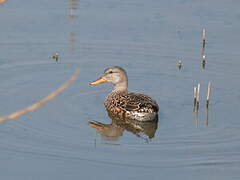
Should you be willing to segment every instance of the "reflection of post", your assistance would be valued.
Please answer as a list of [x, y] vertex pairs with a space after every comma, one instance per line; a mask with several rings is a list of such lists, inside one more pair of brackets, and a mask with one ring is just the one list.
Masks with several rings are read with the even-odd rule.
[[69, 18], [74, 18], [72, 19], [77, 18], [77, 16], [75, 12], [75, 11], [77, 8], [78, 4], [78, 0], [69, 0], [69, 10], [70, 10], [69, 14]]
[[69, 41], [71, 42], [75, 42], [76, 40], [76, 33], [71, 32], [70, 34], [69, 32]]
[[[68, 17], [72, 20], [71, 21], [75, 19], [76, 17], [77, 19], [76, 9], [77, 11], [78, 7], [79, 0], [69, 0], [69, 13]], [[75, 43], [77, 39], [76, 38], [77, 34], [72, 31], [72, 33], [71, 31], [68, 35], [68, 39], [70, 43], [70, 49], [73, 50], [75, 49], [75, 44], [73, 43]]]
[[208, 113], [209, 115], [209, 110], [210, 109], [206, 108], [206, 118], [205, 116], [206, 120], [206, 127], [208, 127], [208, 118], [209, 120], [208, 116], [209, 117]]
[[75, 44], [74, 43], [78, 40], [76, 38], [77, 34], [72, 32], [70, 33], [69, 34], [69, 41], [71, 45], [70, 48], [71, 50], [75, 50]]
[[198, 112], [197, 109], [194, 113], [195, 123], [197, 129], [199, 126], [199, 120], [198, 116]]
[[97, 135], [97, 131], [94, 139], [94, 147], [97, 148], [97, 141], [96, 137]]

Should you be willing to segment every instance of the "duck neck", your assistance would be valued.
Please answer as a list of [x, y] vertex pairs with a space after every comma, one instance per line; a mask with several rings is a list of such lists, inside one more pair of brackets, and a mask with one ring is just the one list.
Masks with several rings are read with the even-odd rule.
[[123, 82], [118, 83], [114, 85], [114, 88], [112, 92], [118, 92], [127, 91], [128, 86], [128, 82], [127, 81], [123, 81]]

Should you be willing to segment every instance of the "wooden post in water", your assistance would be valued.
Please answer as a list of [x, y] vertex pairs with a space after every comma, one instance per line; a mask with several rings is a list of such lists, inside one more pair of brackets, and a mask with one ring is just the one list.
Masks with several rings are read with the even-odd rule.
[[59, 53], [56, 52], [52, 57], [58, 64], [59, 58]]
[[196, 128], [200, 127], [199, 126], [198, 112], [199, 108], [200, 91], [200, 83], [198, 83], [197, 88], [195, 85], [194, 88], [193, 94], [194, 98], [194, 102], [193, 106], [194, 104], [193, 111], [195, 120]]
[[196, 102], [197, 110], [198, 112], [199, 107], [200, 93], [200, 83], [198, 83], [197, 90]]
[[205, 47], [206, 45], [206, 31], [207, 30], [203, 29], [202, 34], [202, 54], [201, 52], [202, 60], [202, 68], [205, 69], [206, 61]]
[[196, 101], [197, 95], [197, 87], [194, 86], [193, 96], [194, 98], [193, 109], [195, 112], [196, 106], [197, 99]]
[[208, 110], [209, 105], [209, 101], [211, 93], [211, 83], [209, 80], [207, 93], [206, 102], [206, 107]]
[[181, 69], [183, 64], [181, 60], [180, 59], [177, 63], [177, 65], [179, 69], [180, 71]]
[[206, 63], [206, 56], [204, 54], [202, 57], [202, 68], [205, 69]]
[[209, 80], [207, 92], [206, 103], [206, 127], [208, 127], [209, 117], [208, 119], [209, 107], [209, 103], [211, 92], [211, 83]]

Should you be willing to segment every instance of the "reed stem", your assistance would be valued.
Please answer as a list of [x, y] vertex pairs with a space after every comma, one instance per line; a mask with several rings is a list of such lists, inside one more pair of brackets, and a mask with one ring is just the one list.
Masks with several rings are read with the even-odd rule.
[[209, 102], [211, 93], [211, 83], [209, 80], [207, 93], [206, 102], [206, 108], [210, 107], [209, 106]]
[[197, 111], [199, 109], [199, 105], [200, 95], [200, 83], [198, 83], [197, 90], [197, 94], [196, 99]]

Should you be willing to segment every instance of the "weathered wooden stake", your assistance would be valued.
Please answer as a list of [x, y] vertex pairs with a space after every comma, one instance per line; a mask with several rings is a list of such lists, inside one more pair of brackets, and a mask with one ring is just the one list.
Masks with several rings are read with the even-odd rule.
[[206, 54], [205, 53], [206, 37], [206, 31], [207, 30], [203, 29], [202, 34], [202, 55]]
[[202, 68], [205, 69], [206, 63], [206, 56], [204, 54], [202, 57]]
[[199, 107], [200, 93], [200, 84], [198, 82], [197, 91], [197, 95], [196, 100], [197, 110], [198, 112]]
[[180, 71], [181, 69], [183, 64], [181, 60], [180, 59], [177, 63], [177, 65], [179, 69]]
[[57, 63], [59, 59], [59, 53], [56, 52], [52, 57]]
[[208, 87], [208, 88], [206, 100], [206, 107], [208, 110], [209, 104], [209, 103], [211, 92], [211, 83], [209, 80]]
[[194, 98], [194, 103], [193, 104], [194, 108], [193, 108], [195, 112], [196, 104], [197, 100], [196, 102], [197, 94], [197, 87], [194, 86], [193, 96]]
[[205, 69], [206, 61], [205, 47], [206, 45], [206, 31], [207, 30], [203, 29], [202, 34], [202, 54], [201, 52], [202, 58], [202, 65], [203, 69]]

